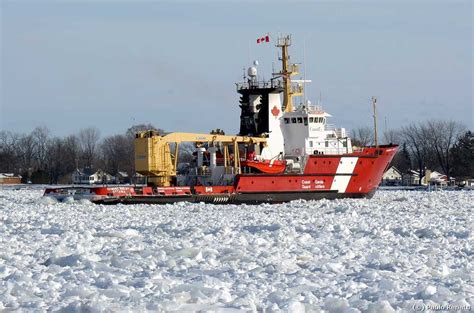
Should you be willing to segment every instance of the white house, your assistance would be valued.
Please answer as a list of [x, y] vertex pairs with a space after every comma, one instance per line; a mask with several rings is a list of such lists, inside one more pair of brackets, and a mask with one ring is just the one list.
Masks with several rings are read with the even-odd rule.
[[392, 166], [385, 172], [382, 178], [382, 185], [400, 185], [402, 182], [402, 177], [401, 173], [396, 167]]
[[423, 184], [427, 184], [428, 182], [432, 185], [436, 185], [447, 186], [450, 181], [447, 176], [443, 174], [436, 171], [431, 172], [427, 171], [425, 176], [423, 178]]
[[72, 175], [73, 184], [96, 184], [109, 183], [113, 183], [115, 179], [113, 176], [101, 170], [93, 171], [89, 168], [86, 168], [81, 170], [77, 169]]

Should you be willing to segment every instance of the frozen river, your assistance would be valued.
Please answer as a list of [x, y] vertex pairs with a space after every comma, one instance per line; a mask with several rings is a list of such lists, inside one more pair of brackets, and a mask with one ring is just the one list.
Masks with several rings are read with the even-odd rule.
[[252, 206], [194, 204], [109, 206], [96, 205], [86, 202], [58, 203], [43, 197], [40, 190], [0, 190], [0, 309], [85, 311], [177, 311], [247, 312], [252, 311], [279, 312], [404, 312], [445, 305], [460, 309], [474, 308], [473, 191], [437, 192], [403, 191], [379, 191], [372, 200], [349, 199]]

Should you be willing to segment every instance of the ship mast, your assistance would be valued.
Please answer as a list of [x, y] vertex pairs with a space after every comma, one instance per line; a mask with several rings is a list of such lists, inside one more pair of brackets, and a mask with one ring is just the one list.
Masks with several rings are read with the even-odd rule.
[[377, 101], [376, 97], [373, 96], [372, 99], [373, 114], [374, 126], [374, 143], [376, 148], [378, 148], [378, 142], [377, 125], [377, 119], [376, 102]]
[[299, 74], [299, 68], [298, 64], [293, 64], [289, 62], [290, 58], [288, 52], [288, 48], [291, 44], [291, 35], [287, 35], [283, 37], [279, 37], [277, 43], [276, 47], [281, 48], [282, 52], [282, 56], [278, 59], [282, 61], [282, 70], [277, 73], [273, 73], [274, 76], [281, 76], [283, 80], [284, 96], [282, 109], [286, 112], [293, 112], [293, 97], [298, 96], [302, 96], [303, 86], [300, 85], [296, 86], [292, 86], [291, 76]]

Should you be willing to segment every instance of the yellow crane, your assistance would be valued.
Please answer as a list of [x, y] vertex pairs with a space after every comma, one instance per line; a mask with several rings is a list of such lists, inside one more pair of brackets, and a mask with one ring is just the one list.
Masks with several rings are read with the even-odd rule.
[[[179, 144], [183, 142], [191, 142], [199, 144], [208, 143], [210, 147], [222, 142], [224, 149], [224, 167], [230, 167], [230, 159], [228, 146], [232, 145], [234, 153], [233, 162], [234, 173], [240, 173], [240, 159], [238, 146], [240, 143], [249, 144], [261, 144], [266, 145], [266, 138], [241, 136], [231, 136], [215, 134], [177, 133], [171, 133], [160, 137], [158, 132], [151, 130], [136, 133], [135, 144], [135, 171], [148, 177], [148, 181], [153, 184], [160, 187], [167, 187], [175, 176], [178, 164]], [[174, 149], [172, 154], [171, 146], [174, 142]]]

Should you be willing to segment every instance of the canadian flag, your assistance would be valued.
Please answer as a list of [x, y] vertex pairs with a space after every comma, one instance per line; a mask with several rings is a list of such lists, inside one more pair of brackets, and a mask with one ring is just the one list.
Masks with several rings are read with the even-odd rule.
[[270, 42], [270, 38], [268, 34], [259, 38], [257, 38], [257, 43], [259, 43]]

